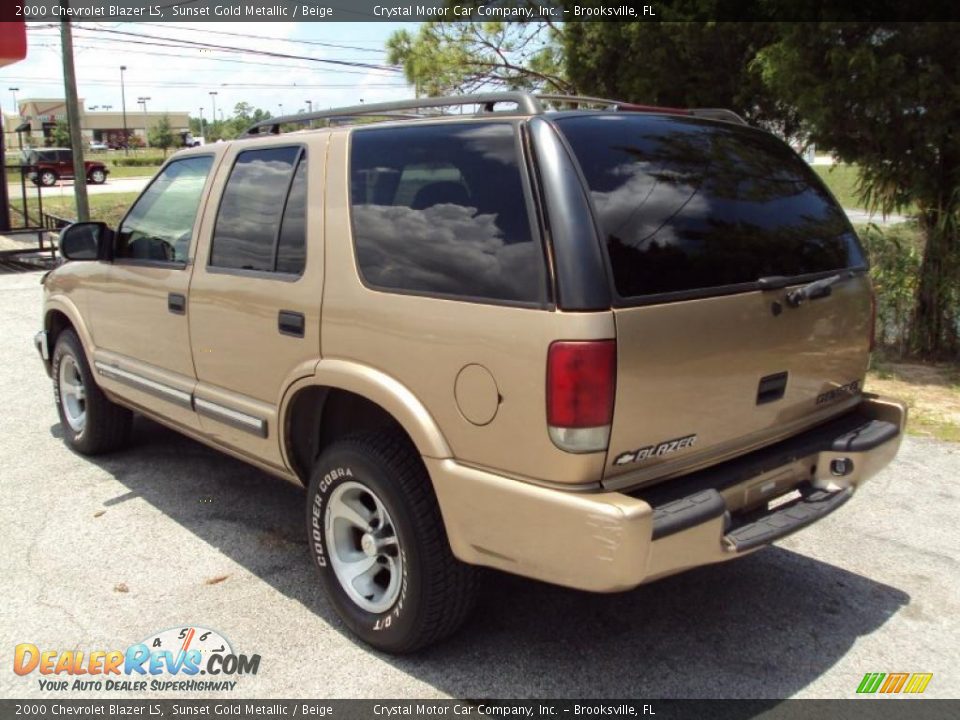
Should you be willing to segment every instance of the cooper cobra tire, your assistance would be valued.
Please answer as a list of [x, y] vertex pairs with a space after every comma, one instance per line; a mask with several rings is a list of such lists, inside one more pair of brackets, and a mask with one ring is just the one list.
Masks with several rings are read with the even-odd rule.
[[456, 631], [472, 609], [476, 593], [476, 569], [453, 558], [429, 476], [414, 446], [403, 433], [392, 431], [378, 431], [345, 438], [330, 445], [315, 464], [308, 489], [306, 517], [309, 545], [327, 595], [345, 624], [363, 641], [380, 650], [393, 653], [409, 653], [436, 642]]
[[132, 412], [111, 402], [102, 392], [93, 377], [81, 343], [75, 332], [69, 329], [61, 332], [57, 340], [52, 360], [54, 394], [65, 442], [73, 449], [84, 455], [97, 455], [121, 448], [129, 441], [132, 422]]

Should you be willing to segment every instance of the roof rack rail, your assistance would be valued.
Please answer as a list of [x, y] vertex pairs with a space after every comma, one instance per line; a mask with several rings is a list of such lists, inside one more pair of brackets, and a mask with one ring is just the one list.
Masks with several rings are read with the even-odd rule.
[[333, 123], [359, 118], [410, 119], [423, 118], [426, 114], [409, 111], [480, 105], [483, 113], [497, 112], [496, 106], [500, 104], [515, 104], [519, 113], [537, 115], [545, 112], [543, 104], [598, 105], [610, 110], [688, 115], [747, 125], [746, 121], [733, 111], [715, 108], [699, 108], [691, 109], [651, 106], [610, 99], [587, 96], [555, 94], [532, 94], [520, 91], [508, 91], [455, 96], [433, 97], [383, 103], [359, 105], [271, 118], [254, 124], [245, 132], [245, 136], [255, 136], [267, 132], [278, 135], [281, 131], [281, 126], [291, 124], [303, 125], [319, 120], [327, 120]]
[[270, 133], [279, 134], [281, 125], [290, 124], [304, 124], [317, 120], [335, 118], [340, 120], [352, 117], [379, 117], [408, 119], [422, 117], [418, 114], [404, 113], [402, 111], [410, 110], [475, 105], [482, 105], [484, 112], [494, 112], [497, 104], [513, 103], [522, 114], [541, 114], [544, 109], [533, 95], [525, 92], [498, 92], [468, 95], [433, 97], [383, 103], [359, 105], [278, 117], [261, 121], [248, 128], [245, 135], [259, 135], [264, 128], [269, 128]]
[[693, 108], [688, 110], [688, 114], [698, 117], [735, 123], [743, 125], [749, 125], [743, 117], [729, 109], [719, 108]]
[[615, 109], [622, 105], [626, 105], [625, 101], [587, 96], [556, 94], [538, 94], [534, 97], [541, 102], [560, 103], [578, 105], [603, 105]]

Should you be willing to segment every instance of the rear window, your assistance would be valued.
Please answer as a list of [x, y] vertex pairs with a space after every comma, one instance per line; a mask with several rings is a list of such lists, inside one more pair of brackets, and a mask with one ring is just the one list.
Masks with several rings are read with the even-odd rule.
[[783, 143], [766, 133], [733, 125], [710, 124], [678, 118], [630, 115], [594, 115], [558, 119], [558, 125], [568, 140], [586, 177], [608, 253], [616, 290], [620, 297], [635, 298], [666, 293], [707, 291], [711, 289], [753, 283], [765, 276], [800, 277], [865, 265], [863, 254], [846, 216], [829, 195], [813, 171]]
[[353, 132], [350, 163], [353, 233], [359, 270], [366, 283], [382, 290], [508, 303], [543, 303], [545, 294], [545, 262], [539, 239], [532, 231], [517, 131], [510, 123], [461, 123], [455, 124], [361, 130]]

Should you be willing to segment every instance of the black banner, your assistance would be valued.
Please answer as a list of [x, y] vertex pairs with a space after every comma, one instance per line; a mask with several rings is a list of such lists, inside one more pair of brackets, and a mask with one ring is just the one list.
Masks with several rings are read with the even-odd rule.
[[58, 21], [65, 18], [77, 21], [109, 22], [230, 21], [264, 22], [277, 21], [337, 22], [398, 21], [421, 22], [432, 20], [458, 21], [569, 22], [657, 22], [681, 20], [695, 21], [956, 21], [960, 20], [960, 3], [943, 0], [880, 0], [861, 6], [835, 0], [781, 0], [733, 2], [718, 0], [696, 4], [683, 0], [649, 0], [645, 3], [620, 0], [426, 0], [407, 2], [395, 0], [179, 0], [67, 0], [4, 0], [0, 5], [0, 21]]
[[555, 718], [591, 720], [602, 718], [654, 718], [658, 720], [804, 720], [840, 718], [844, 720], [945, 720], [960, 717], [960, 701], [880, 698], [852, 700], [649, 700], [341, 700], [27, 700], [0, 700], [0, 718], [33, 718], [39, 720], [51, 718], [114, 718], [133, 717], [146, 719], [197, 717], [237, 720], [273, 718], [337, 718], [343, 720], [401, 720], [405, 718], [525, 718], [536, 720]]

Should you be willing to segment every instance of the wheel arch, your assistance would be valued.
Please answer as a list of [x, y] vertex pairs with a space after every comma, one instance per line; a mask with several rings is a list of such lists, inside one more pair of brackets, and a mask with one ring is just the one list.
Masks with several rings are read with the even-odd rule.
[[324, 360], [319, 363], [313, 376], [298, 381], [288, 389], [281, 407], [281, 450], [288, 465], [302, 481], [306, 481], [313, 462], [329, 443], [348, 434], [393, 426], [403, 431], [422, 456], [441, 458], [452, 457], [451, 450], [432, 416], [412, 392], [396, 380], [378, 370], [353, 362], [338, 360]]
[[61, 298], [52, 298], [47, 302], [44, 314], [44, 329], [47, 334], [48, 351], [51, 358], [55, 348], [57, 339], [64, 330], [71, 329], [77, 334], [89, 359], [92, 355], [93, 344], [92, 338], [77, 309], [72, 303]]

